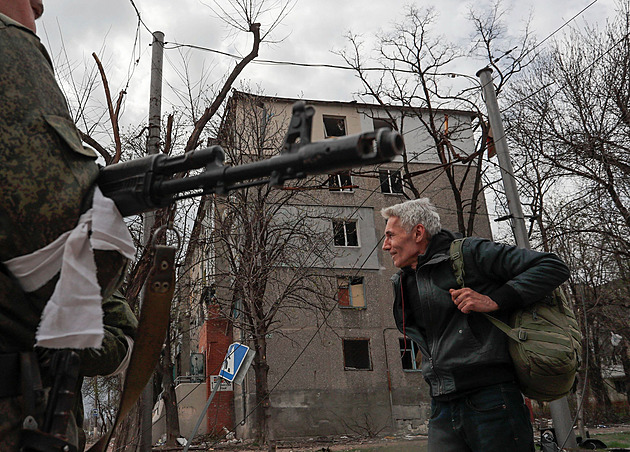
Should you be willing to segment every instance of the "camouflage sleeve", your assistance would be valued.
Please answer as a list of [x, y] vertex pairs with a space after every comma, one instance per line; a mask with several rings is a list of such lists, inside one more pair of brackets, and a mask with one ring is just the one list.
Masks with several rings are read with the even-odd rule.
[[108, 375], [114, 372], [126, 356], [128, 348], [127, 336], [134, 338], [138, 324], [137, 320], [121, 293], [117, 291], [103, 303], [104, 319], [104, 333], [103, 346], [99, 349], [87, 349], [81, 352], [81, 369], [84, 376]]

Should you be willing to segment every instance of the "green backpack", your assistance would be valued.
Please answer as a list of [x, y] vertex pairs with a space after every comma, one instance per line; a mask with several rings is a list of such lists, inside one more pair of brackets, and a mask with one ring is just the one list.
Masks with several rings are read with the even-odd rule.
[[[509, 337], [509, 352], [512, 358], [522, 393], [527, 397], [540, 401], [551, 401], [559, 399], [567, 395], [573, 386], [581, 357], [581, 333], [574, 313], [569, 306], [565, 296], [560, 288], [556, 288], [551, 295], [531, 305], [513, 312], [510, 317], [509, 325], [485, 313], [486, 318]], [[462, 246], [464, 239], [457, 239], [452, 242], [450, 249], [451, 262], [454, 274], [460, 287], [465, 287], [464, 280], [465, 273]]]

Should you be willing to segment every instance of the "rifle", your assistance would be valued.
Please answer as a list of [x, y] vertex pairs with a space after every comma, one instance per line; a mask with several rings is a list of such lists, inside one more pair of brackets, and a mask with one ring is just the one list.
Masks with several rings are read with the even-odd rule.
[[[48, 373], [55, 378], [49, 394], [42, 425], [38, 425], [33, 416], [36, 411], [33, 402], [27, 404], [28, 413], [23, 424], [20, 452], [76, 452], [77, 448], [69, 442], [66, 436], [69, 420], [73, 415], [77, 386], [79, 379], [80, 356], [75, 351], [68, 349], [62, 349], [53, 351]], [[41, 386], [38, 367], [31, 354], [23, 354], [22, 376], [26, 381], [24, 392], [26, 398], [37, 397], [37, 392]]]
[[[157, 154], [101, 168], [97, 183], [104, 195], [112, 199], [123, 216], [135, 215], [147, 211], [165, 207], [178, 200], [212, 193], [223, 194], [235, 189], [265, 184], [280, 186], [288, 179], [302, 179], [309, 175], [322, 174], [357, 167], [387, 162], [402, 153], [404, 145], [401, 135], [386, 128], [339, 138], [311, 142], [312, 119], [314, 114], [314, 108], [300, 101], [294, 104], [290, 124], [280, 154], [265, 160], [233, 166], [224, 165], [225, 151], [219, 146], [213, 146], [189, 152], [179, 156], [170, 157], [163, 154]], [[179, 174], [203, 168], [201, 172], [193, 176], [175, 177]]]

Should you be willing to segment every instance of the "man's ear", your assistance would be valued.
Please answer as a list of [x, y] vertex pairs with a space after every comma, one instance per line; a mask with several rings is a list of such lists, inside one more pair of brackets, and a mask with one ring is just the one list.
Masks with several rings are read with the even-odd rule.
[[417, 224], [413, 229], [415, 241], [416, 243], [420, 243], [423, 239], [425, 235], [425, 229], [423, 225], [421, 224]]

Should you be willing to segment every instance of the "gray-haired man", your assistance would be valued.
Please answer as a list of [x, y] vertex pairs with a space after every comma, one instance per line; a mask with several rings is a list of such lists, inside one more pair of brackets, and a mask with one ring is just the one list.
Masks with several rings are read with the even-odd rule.
[[533, 433], [528, 411], [516, 382], [505, 335], [479, 313], [487, 312], [505, 321], [512, 310], [541, 299], [568, 278], [569, 273], [565, 264], [553, 254], [530, 251], [477, 238], [466, 239], [463, 248], [467, 288], [459, 288], [452, 271], [449, 248], [456, 235], [441, 228], [440, 218], [435, 208], [427, 198], [409, 201], [383, 209], [381, 213], [387, 220], [383, 250], [389, 252], [398, 271], [392, 278], [394, 289], [394, 318], [399, 329], [417, 344], [422, 354], [422, 374], [431, 388], [432, 410], [429, 425], [429, 452], [477, 452], [534, 451]]

